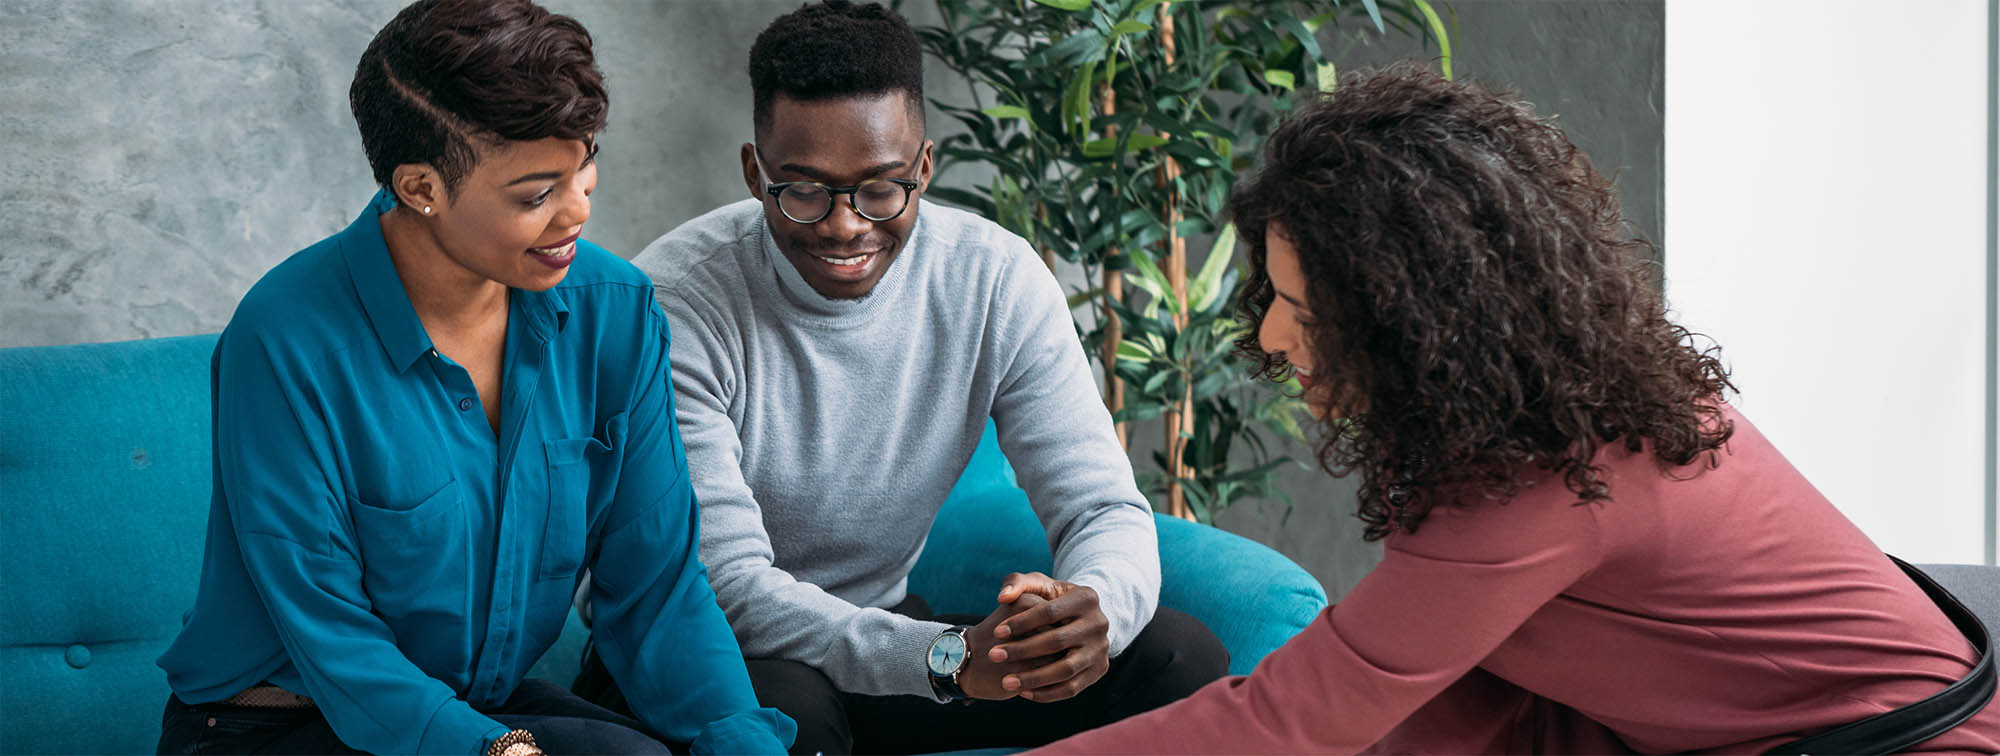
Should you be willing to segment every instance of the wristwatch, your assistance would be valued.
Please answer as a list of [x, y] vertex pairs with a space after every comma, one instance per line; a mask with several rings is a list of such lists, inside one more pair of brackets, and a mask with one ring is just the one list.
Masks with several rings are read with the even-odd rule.
[[957, 676], [966, 664], [968, 653], [966, 633], [970, 626], [960, 625], [945, 629], [932, 643], [928, 651], [926, 664], [934, 696], [940, 703], [969, 700], [958, 681]]

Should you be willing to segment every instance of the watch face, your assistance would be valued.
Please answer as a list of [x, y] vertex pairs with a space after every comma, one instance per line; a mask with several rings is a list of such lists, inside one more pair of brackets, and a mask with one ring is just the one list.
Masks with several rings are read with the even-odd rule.
[[955, 633], [948, 633], [941, 636], [932, 644], [928, 659], [928, 665], [931, 672], [938, 675], [950, 675], [957, 671], [965, 659], [967, 647], [963, 637]]

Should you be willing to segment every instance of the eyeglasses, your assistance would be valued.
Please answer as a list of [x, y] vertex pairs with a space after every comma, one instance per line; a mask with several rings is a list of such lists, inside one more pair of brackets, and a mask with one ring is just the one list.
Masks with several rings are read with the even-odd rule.
[[[821, 221], [832, 212], [835, 195], [844, 194], [848, 196], [851, 208], [863, 218], [873, 222], [886, 222], [900, 216], [907, 209], [910, 195], [919, 185], [917, 180], [905, 178], [873, 178], [850, 186], [838, 187], [811, 181], [771, 182], [760, 151], [753, 147], [765, 192], [774, 197], [782, 214], [793, 222], [810, 225]], [[920, 150], [917, 159], [923, 157]]]

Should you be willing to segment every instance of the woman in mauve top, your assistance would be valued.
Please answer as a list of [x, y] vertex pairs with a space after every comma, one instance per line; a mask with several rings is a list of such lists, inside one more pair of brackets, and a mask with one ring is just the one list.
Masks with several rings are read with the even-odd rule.
[[[1240, 307], [1257, 330], [1242, 343], [1268, 376], [1295, 377], [1329, 428], [1318, 455], [1328, 471], [1365, 474], [1359, 514], [1386, 557], [1353, 591], [1245, 677], [1226, 678], [1173, 705], [1055, 743], [1036, 753], [1476, 753], [1755, 752], [1926, 698], [1967, 674], [1977, 652], [1925, 595], [1803, 478], [1723, 396], [1732, 387], [1716, 354], [1665, 318], [1646, 242], [1629, 238], [1612, 187], [1558, 131], [1516, 98], [1406, 65], [1343, 76], [1335, 93], [1307, 105], [1270, 137], [1263, 172], [1238, 189], [1230, 213], [1251, 245], [1252, 275]], [[2000, 752], [2000, 705], [1913, 749], [1933, 753]]]

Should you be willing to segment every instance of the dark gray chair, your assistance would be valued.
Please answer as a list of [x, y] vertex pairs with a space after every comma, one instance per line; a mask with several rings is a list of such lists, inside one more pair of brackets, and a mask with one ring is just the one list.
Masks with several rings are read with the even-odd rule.
[[2000, 636], [2000, 567], [1993, 566], [1954, 564], [1927, 564], [1917, 565], [1983, 621], [1991, 635]]

